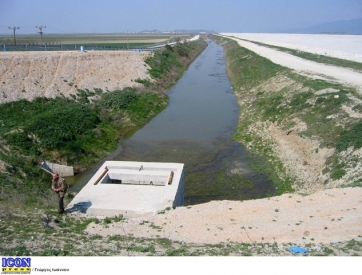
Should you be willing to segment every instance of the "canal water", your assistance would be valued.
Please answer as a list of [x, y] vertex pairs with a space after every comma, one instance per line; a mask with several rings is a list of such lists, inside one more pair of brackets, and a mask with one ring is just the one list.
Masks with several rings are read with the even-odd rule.
[[168, 91], [169, 101], [167, 108], [129, 138], [121, 141], [118, 149], [81, 178], [75, 187], [79, 189], [86, 183], [102, 163], [107, 160], [184, 163], [185, 175], [185, 205], [195, 204], [224, 199], [237, 200], [260, 198], [273, 193], [275, 188], [265, 175], [254, 172], [249, 168], [250, 155], [242, 145], [231, 140], [239, 118], [239, 108], [232, 90], [231, 84], [226, 72], [226, 61], [224, 57], [223, 48], [209, 39], [207, 47], [189, 67], [177, 83]]

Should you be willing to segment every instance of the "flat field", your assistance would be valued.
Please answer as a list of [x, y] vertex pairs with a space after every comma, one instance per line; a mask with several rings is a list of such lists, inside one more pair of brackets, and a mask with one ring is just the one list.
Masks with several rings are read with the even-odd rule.
[[358, 62], [362, 62], [362, 35], [341, 35], [319, 34], [290, 34], [268, 33], [223, 33], [223, 35], [232, 36], [246, 40], [253, 41], [275, 46], [293, 49], [316, 54], [325, 55], [337, 58], [349, 60]]
[[[112, 44], [115, 45], [131, 43], [148, 44], [176, 41], [178, 39], [182, 39], [190, 37], [190, 35], [184, 33], [180, 34], [176, 33], [149, 33], [143, 34], [137, 33], [103, 34], [49, 34], [43, 33], [43, 40], [41, 40], [40, 34], [30, 34], [26, 35], [22, 34], [16, 34], [16, 41], [17, 45], [27, 44], [32, 45], [38, 45], [42, 44], [53, 45], [59, 44], [64, 45], [108, 45]], [[14, 38], [12, 34], [6, 35], [0, 35], [0, 45], [14, 45]]]

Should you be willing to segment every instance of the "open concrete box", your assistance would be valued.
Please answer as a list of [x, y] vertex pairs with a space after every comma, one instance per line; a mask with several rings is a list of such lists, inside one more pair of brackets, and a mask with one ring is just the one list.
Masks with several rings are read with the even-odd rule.
[[65, 211], [70, 212], [77, 211], [95, 216], [116, 216], [121, 214], [127, 217], [155, 214], [168, 208], [175, 208], [184, 204], [184, 175], [183, 170], [184, 164], [174, 163], [140, 162], [114, 161], [106, 161], [68, 205]]

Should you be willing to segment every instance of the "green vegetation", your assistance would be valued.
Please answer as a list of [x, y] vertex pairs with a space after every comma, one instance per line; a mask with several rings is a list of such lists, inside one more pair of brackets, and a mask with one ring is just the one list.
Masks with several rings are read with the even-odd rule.
[[350, 127], [350, 129], [342, 131], [336, 147], [338, 151], [342, 151], [346, 150], [350, 147], [352, 146], [356, 149], [358, 149], [362, 147], [362, 121], [360, 121]]
[[[41, 186], [44, 174], [39, 168], [39, 164], [43, 159], [61, 161], [73, 166], [78, 170], [88, 167], [98, 159], [115, 149], [120, 136], [120, 130], [124, 127], [142, 125], [148, 121], [166, 106], [168, 101], [166, 96], [146, 93], [138, 94], [135, 90], [127, 89], [124, 91], [119, 91], [104, 93], [98, 100], [91, 103], [85, 103], [81, 100], [65, 98], [48, 99], [44, 98], [38, 98], [31, 102], [24, 100], [0, 105], [0, 111], [3, 115], [2, 120], [3, 126], [0, 130], [0, 134], [7, 147], [11, 148], [11, 155], [5, 151], [0, 152], [0, 157], [6, 164], [6, 172], [1, 173], [0, 184], [6, 186], [10, 185], [15, 188], [19, 187], [18, 180], [25, 186], [21, 188], [24, 192], [37, 187], [31, 183], [39, 181], [36, 186]], [[109, 105], [109, 96], [113, 99], [115, 104]]]
[[[160, 88], [166, 90], [176, 83], [175, 80], [177, 80], [179, 75], [183, 73], [187, 69], [187, 65], [190, 60], [194, 60], [197, 56], [200, 51], [200, 47], [206, 46], [199, 43], [189, 42], [184, 43], [175, 45], [174, 47], [166, 47], [166, 50], [162, 51], [156, 51], [153, 58], [146, 58], [145, 62], [152, 68], [149, 71], [150, 75], [156, 80], [155, 86]], [[168, 81], [165, 81], [165, 76], [167, 76]], [[157, 81], [162, 78], [162, 81]]]
[[79, 89], [69, 98], [64, 97], [50, 98], [39, 97], [31, 101], [21, 100], [0, 105], [0, 186], [1, 190], [0, 200], [9, 204], [48, 206], [50, 176], [38, 167], [43, 160], [74, 166], [76, 172], [85, 170], [111, 152], [115, 150], [121, 137], [134, 129], [143, 125], [164, 109], [168, 103], [168, 98], [165, 92], [169, 85], [177, 80], [192, 61], [207, 45], [205, 41], [200, 40], [175, 46], [189, 52], [187, 59], [169, 50], [160, 50], [147, 60], [151, 68], [151, 72], [157, 70], [158, 76], [155, 82], [145, 82], [142, 89], [126, 88], [121, 91], [103, 91], [97, 88], [92, 91]]
[[225, 169], [221, 169], [216, 171], [199, 171], [189, 172], [184, 184], [188, 186], [187, 196], [191, 201], [192, 204], [197, 204], [207, 202], [214, 199], [224, 199], [247, 200], [261, 198], [272, 194], [272, 187], [270, 190], [271, 194], [257, 194], [253, 192], [254, 186], [253, 182], [238, 174], [231, 174]]
[[103, 222], [105, 225], [115, 222], [119, 222], [123, 220], [123, 218], [124, 220], [123, 215], [120, 215], [116, 216], [112, 217], [114, 218], [108, 217], [106, 217], [103, 221]]
[[152, 85], [151, 81], [150, 81], [146, 79], [141, 79], [139, 78], [135, 80], [135, 82], [143, 84], [145, 87], [148, 87]]
[[[223, 47], [226, 52], [226, 57], [228, 61], [227, 68], [229, 77], [232, 79], [233, 87], [236, 88], [250, 89], [256, 86], [265, 82], [271, 78], [279, 73], [287, 71], [288, 69], [275, 64], [268, 60], [257, 55], [253, 52], [241, 47], [235, 42], [231, 40], [227, 40], [230, 41]], [[216, 38], [215, 39], [219, 40], [222, 38]]]
[[[284, 166], [267, 146], [263, 146], [261, 137], [256, 136], [248, 132], [248, 128], [258, 120], [276, 120], [275, 116], [280, 111], [276, 109], [280, 105], [282, 98], [282, 94], [270, 93], [260, 91], [250, 92], [253, 88], [265, 83], [270, 79], [278, 75], [289, 71], [288, 69], [275, 64], [268, 60], [257, 55], [253, 52], [241, 47], [235, 42], [231, 40], [218, 37], [213, 37], [218, 43], [223, 43], [227, 61], [227, 72], [233, 84], [233, 89], [237, 97], [241, 96], [251, 102], [249, 106], [251, 110], [247, 110], [247, 107], [241, 106], [241, 111], [243, 118], [239, 123], [234, 136], [234, 139], [241, 142], [246, 145], [251, 142], [255, 144], [261, 144], [259, 147], [250, 148], [257, 156], [252, 157], [251, 162], [255, 169], [263, 169], [276, 186], [277, 188], [276, 194], [281, 194], [287, 192], [292, 192], [291, 182], [290, 178], [286, 176]], [[259, 113], [263, 117], [254, 116]]]

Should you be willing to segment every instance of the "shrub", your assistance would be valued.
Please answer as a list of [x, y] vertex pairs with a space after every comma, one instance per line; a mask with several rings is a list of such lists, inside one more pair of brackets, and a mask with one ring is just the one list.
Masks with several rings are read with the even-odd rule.
[[32, 121], [30, 121], [29, 125], [25, 127], [25, 131], [30, 135], [34, 135], [39, 139], [39, 143], [41, 147], [49, 149], [60, 149], [65, 142], [76, 141], [77, 135], [81, 135], [94, 128], [100, 121], [95, 110], [93, 110], [88, 106], [78, 104], [74, 102], [66, 105], [60, 105], [34, 117]]
[[150, 81], [146, 79], [141, 79], [139, 78], [135, 80], [135, 82], [143, 84], [146, 88], [147, 87], [151, 86], [151, 81]]
[[337, 169], [333, 171], [332, 170], [331, 177], [333, 180], [337, 180], [343, 177], [346, 173], [346, 171], [344, 169], [340, 168], [338, 169]]
[[169, 45], [167, 45], [165, 46], [166, 50], [173, 52], [173, 48]]
[[184, 57], [188, 57], [188, 54], [186, 50], [182, 48], [178, 47], [177, 50], [178, 55]]
[[358, 149], [362, 147], [362, 121], [360, 121], [352, 126], [351, 128], [347, 130], [343, 130], [340, 135], [339, 141], [337, 142], [336, 149], [339, 151], [343, 151], [347, 149], [349, 147], [353, 145], [354, 149]]
[[138, 99], [139, 95], [136, 94], [132, 88], [127, 88], [123, 91], [118, 91], [108, 92], [103, 94], [101, 100], [101, 106], [108, 109], [124, 109], [128, 108], [129, 104], [134, 101]]

